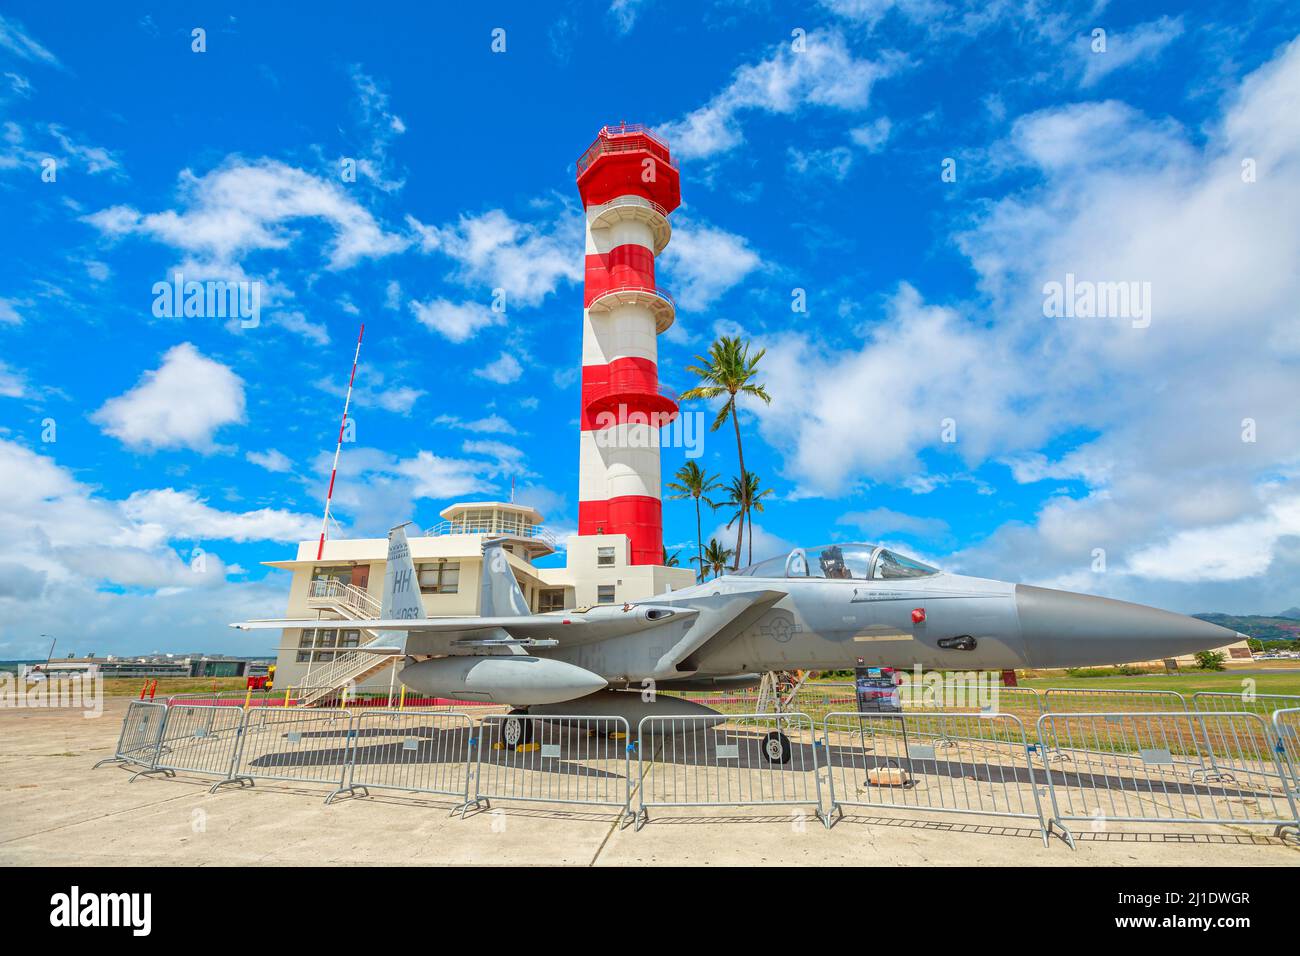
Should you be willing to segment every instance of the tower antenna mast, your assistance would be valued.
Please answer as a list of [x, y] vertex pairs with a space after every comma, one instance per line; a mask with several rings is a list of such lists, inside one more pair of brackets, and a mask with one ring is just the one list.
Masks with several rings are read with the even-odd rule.
[[346, 426], [348, 413], [364, 330], [364, 322], [360, 328], [350, 376], [345, 398], [345, 402], [327, 494], [321, 532], [319, 540], [317, 558], [318, 562], [323, 556], [323, 549], [327, 534], [333, 492], [337, 473], [337, 469]]

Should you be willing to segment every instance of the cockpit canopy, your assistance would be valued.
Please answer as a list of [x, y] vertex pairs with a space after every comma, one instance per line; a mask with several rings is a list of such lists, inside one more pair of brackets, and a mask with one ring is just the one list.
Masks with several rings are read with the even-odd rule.
[[771, 558], [740, 569], [734, 574], [760, 577], [771, 577], [882, 580], [924, 577], [940, 573], [937, 569], [883, 547], [864, 543], [843, 543], [805, 548], [796, 548], [787, 555]]

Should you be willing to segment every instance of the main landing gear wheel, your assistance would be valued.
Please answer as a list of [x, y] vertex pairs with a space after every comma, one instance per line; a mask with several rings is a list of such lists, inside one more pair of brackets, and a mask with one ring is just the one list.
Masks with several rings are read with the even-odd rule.
[[792, 747], [789, 739], [784, 733], [777, 731], [771, 731], [766, 734], [763, 740], [761, 749], [764, 759], [770, 763], [783, 765], [789, 763], [792, 755]]
[[533, 739], [533, 721], [520, 718], [527, 716], [521, 711], [512, 711], [503, 722], [501, 732], [503, 744], [512, 749], [531, 743]]

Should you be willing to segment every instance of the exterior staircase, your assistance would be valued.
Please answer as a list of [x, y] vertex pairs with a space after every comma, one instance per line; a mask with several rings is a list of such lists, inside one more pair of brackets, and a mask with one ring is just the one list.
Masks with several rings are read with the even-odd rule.
[[[308, 683], [299, 694], [299, 705], [310, 706], [332, 696], [349, 684], [361, 681], [396, 663], [400, 657], [371, 654], [357, 649], [335, 650], [332, 661], [318, 667], [313, 665]], [[378, 619], [382, 614], [382, 606], [363, 589], [334, 580], [321, 580], [311, 582], [307, 603], [313, 608], [334, 612], [340, 616], [340, 622], [350, 620]], [[386, 633], [361, 629], [360, 648], [377, 642]], [[332, 623], [326, 619], [321, 623]]]

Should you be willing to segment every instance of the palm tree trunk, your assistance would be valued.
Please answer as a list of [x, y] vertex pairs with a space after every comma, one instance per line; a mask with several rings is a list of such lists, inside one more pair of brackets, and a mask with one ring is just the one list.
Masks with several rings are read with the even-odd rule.
[[702, 535], [700, 505], [700, 495], [695, 496], [695, 506], [697, 517], [697, 552], [700, 582], [702, 583], [704, 579], [704, 567], [702, 553]]
[[[737, 441], [741, 488], [743, 490], [747, 489], [747, 476], [744, 465], [742, 444], [738, 421], [738, 417], [735, 393], [731, 395], [732, 405], [732, 417]], [[744, 528], [748, 510], [746, 504], [742, 502], [742, 513], [739, 525], [736, 551], [734, 559], [733, 570], [738, 569], [741, 557], [744, 538]]]

